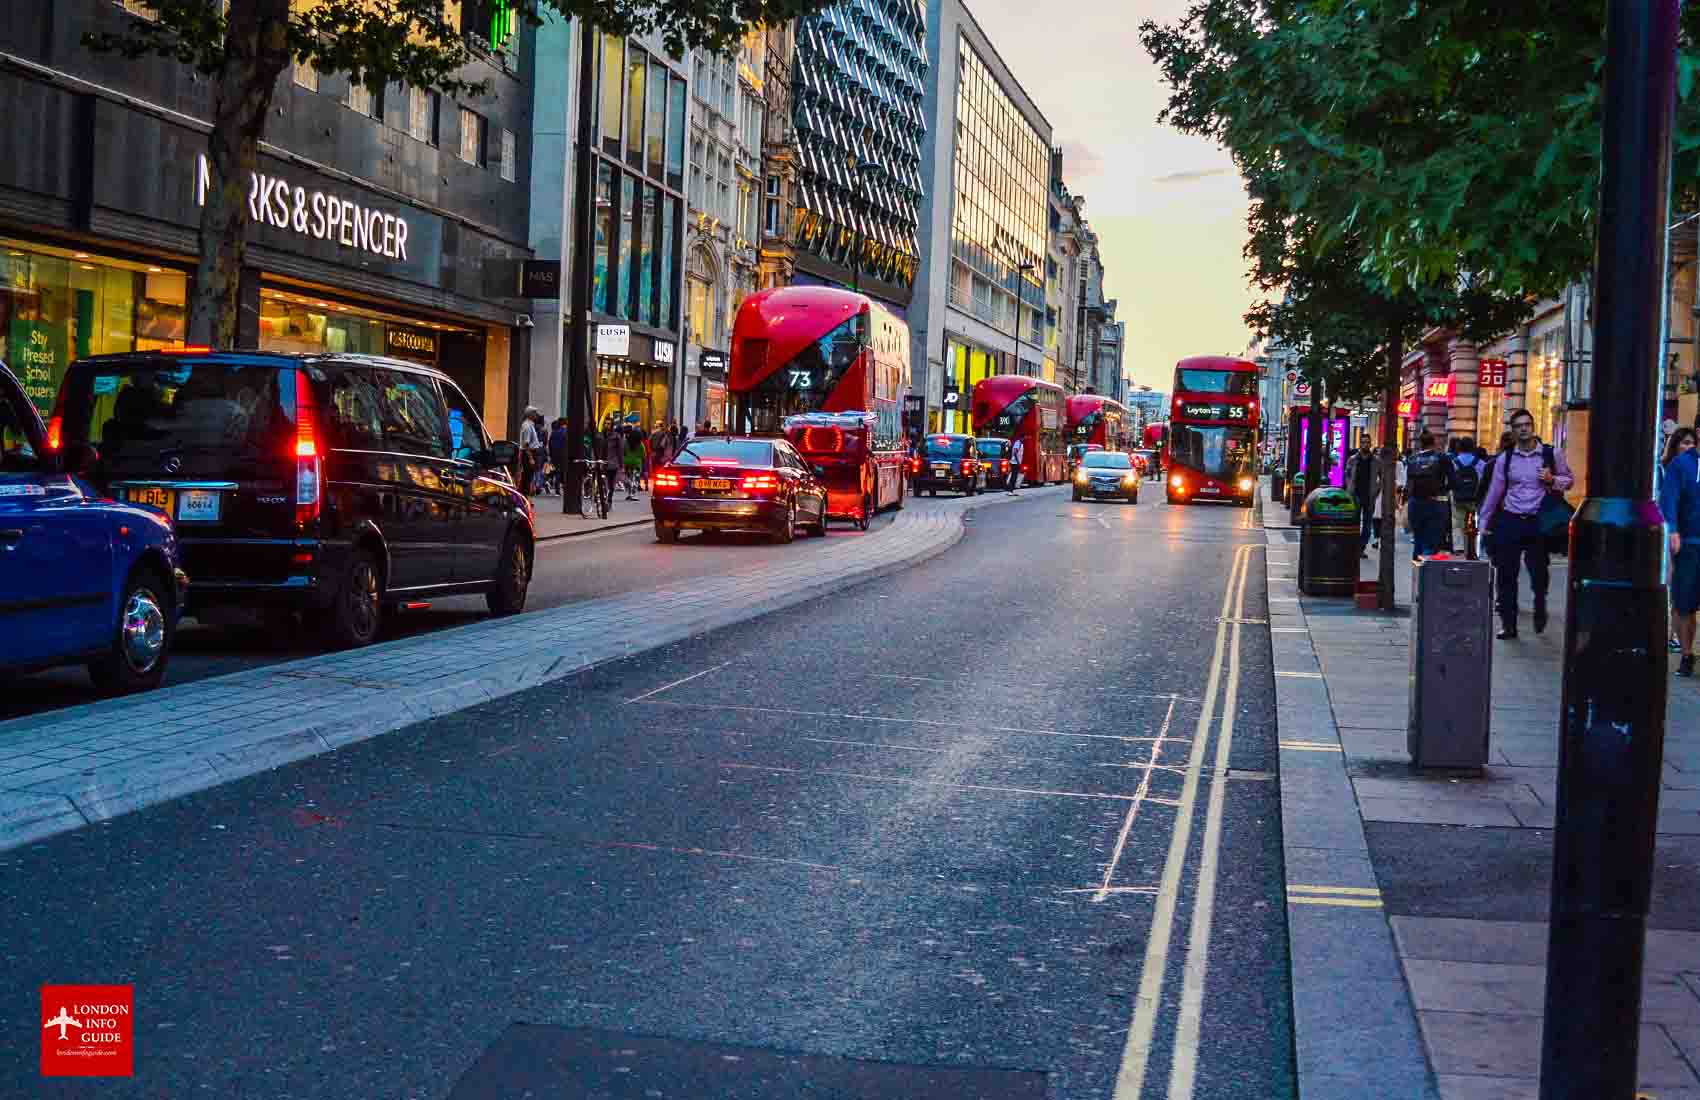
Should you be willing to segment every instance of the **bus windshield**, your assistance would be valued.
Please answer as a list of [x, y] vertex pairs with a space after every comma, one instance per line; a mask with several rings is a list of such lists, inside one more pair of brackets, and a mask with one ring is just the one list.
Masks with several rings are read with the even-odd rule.
[[1104, 413], [1101, 408], [1086, 415], [1073, 427], [1072, 436], [1076, 441], [1085, 441], [1089, 439], [1095, 430], [1104, 421]]
[[1034, 391], [1028, 390], [993, 416], [990, 422], [982, 427], [988, 434], [1013, 439], [1019, 432], [1035, 401]]
[[[857, 360], [867, 343], [867, 315], [859, 314], [848, 319], [805, 347], [796, 357], [774, 370], [742, 397], [746, 420], [740, 429], [752, 432], [779, 432], [786, 417], [819, 410]], [[863, 407], [862, 395], [856, 395], [853, 407]]]
[[1256, 373], [1247, 371], [1183, 369], [1178, 371], [1177, 392], [1216, 393], [1249, 396], [1255, 396], [1257, 392], [1258, 377]]
[[1199, 471], [1210, 477], [1226, 479], [1236, 477], [1251, 470], [1254, 433], [1251, 429], [1234, 427], [1208, 427], [1191, 425], [1171, 424], [1169, 437], [1170, 461], [1175, 464]]

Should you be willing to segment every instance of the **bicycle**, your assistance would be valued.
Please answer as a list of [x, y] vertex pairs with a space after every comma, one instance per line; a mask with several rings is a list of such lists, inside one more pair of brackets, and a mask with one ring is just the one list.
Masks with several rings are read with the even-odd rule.
[[583, 518], [606, 518], [610, 515], [612, 500], [612, 485], [608, 475], [606, 464], [600, 460], [579, 458], [572, 460], [574, 464], [582, 464], [589, 467], [581, 483], [581, 494], [580, 513]]

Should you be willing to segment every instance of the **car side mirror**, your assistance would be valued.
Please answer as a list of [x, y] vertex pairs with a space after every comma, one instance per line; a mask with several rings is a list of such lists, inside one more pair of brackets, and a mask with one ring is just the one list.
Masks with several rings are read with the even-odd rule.
[[97, 447], [85, 442], [71, 443], [65, 448], [61, 462], [61, 468], [65, 473], [78, 477], [86, 477], [99, 465], [100, 457]]
[[495, 442], [486, 450], [480, 453], [479, 458], [485, 460], [478, 464], [487, 466], [508, 466], [516, 463], [520, 454], [516, 443], [504, 440]]

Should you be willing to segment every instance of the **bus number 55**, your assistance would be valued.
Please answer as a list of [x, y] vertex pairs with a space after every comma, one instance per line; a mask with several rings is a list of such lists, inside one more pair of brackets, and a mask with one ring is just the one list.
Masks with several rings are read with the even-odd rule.
[[812, 371], [792, 369], [788, 371], [790, 386], [795, 389], [812, 389]]

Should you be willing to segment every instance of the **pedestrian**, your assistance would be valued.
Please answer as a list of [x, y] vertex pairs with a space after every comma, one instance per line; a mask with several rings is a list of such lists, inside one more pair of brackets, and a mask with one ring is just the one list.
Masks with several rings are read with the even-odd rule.
[[559, 417], [553, 424], [548, 443], [550, 459], [555, 469], [555, 480], [558, 491], [564, 494], [564, 486], [569, 470], [569, 445], [568, 422], [565, 417]]
[[626, 500], [636, 501], [636, 492], [640, 486], [644, 467], [644, 446], [642, 434], [637, 428], [628, 426], [623, 433], [624, 441], [623, 463], [625, 474]]
[[1670, 583], [1668, 589], [1671, 618], [1672, 649], [1681, 654], [1677, 675], [1692, 677], [1694, 670], [1695, 611], [1700, 608], [1700, 455], [1695, 451], [1696, 432], [1684, 426], [1671, 434], [1659, 467], [1659, 502], [1669, 534], [1671, 561]]
[[610, 498], [618, 485], [624, 462], [624, 440], [615, 420], [611, 417], [606, 427], [602, 441], [600, 454], [606, 473]]
[[1374, 527], [1375, 503], [1379, 492], [1380, 475], [1376, 458], [1366, 438], [1360, 442], [1360, 448], [1348, 459], [1345, 475], [1345, 485], [1359, 507], [1361, 527], [1360, 538], [1360, 557], [1367, 558]]
[[678, 441], [678, 445], [682, 447], [687, 445], [692, 437], [692, 434], [688, 425], [684, 424], [677, 425]]
[[1023, 465], [1024, 459], [1024, 441], [1019, 435], [1014, 438], [1011, 450], [1011, 469], [1008, 492], [1009, 495], [1016, 495], [1024, 473]]
[[1477, 510], [1481, 497], [1484, 462], [1472, 437], [1464, 436], [1456, 440], [1457, 448], [1452, 457], [1452, 526], [1455, 545], [1466, 547], [1466, 552], [1473, 554], [1474, 547], [1469, 545], [1471, 520]]
[[1406, 463], [1409, 518], [1413, 539], [1413, 561], [1418, 561], [1440, 551], [1450, 527], [1450, 500], [1452, 466], [1447, 456], [1436, 447], [1436, 438], [1432, 431], [1424, 430], [1419, 436], [1417, 450]]
[[520, 458], [520, 474], [518, 486], [523, 494], [531, 495], [534, 491], [533, 480], [540, 468], [540, 462], [544, 449], [544, 441], [539, 435], [538, 424], [542, 416], [535, 407], [528, 406], [523, 413], [519, 440]]
[[1501, 641], [1518, 638], [1520, 567], [1527, 565], [1534, 597], [1534, 631], [1542, 634], [1548, 622], [1549, 560], [1547, 538], [1540, 529], [1539, 513], [1547, 494], [1568, 491], [1574, 480], [1562, 453], [1541, 442], [1534, 429], [1534, 416], [1526, 409], [1513, 410], [1509, 422], [1516, 444], [1496, 458], [1492, 480], [1480, 508], [1481, 527], [1491, 535], [1491, 555], [1494, 565]]
[[663, 425], [658, 421], [649, 438], [650, 464], [651, 476], [671, 460], [671, 455], [667, 448], [666, 435]]

